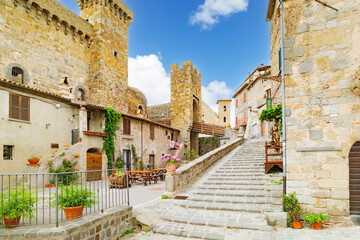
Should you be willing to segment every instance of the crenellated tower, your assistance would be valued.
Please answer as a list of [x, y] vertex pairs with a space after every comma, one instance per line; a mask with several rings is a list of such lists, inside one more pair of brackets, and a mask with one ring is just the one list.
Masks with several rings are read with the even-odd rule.
[[198, 134], [190, 132], [193, 122], [201, 122], [201, 74], [193, 64], [189, 61], [183, 63], [183, 68], [179, 68], [178, 64], [171, 65], [171, 98], [170, 109], [171, 125], [176, 128], [180, 129], [181, 133], [180, 138], [183, 142], [187, 144], [187, 149], [188, 151], [192, 149], [198, 152]]
[[127, 95], [128, 85], [128, 31], [133, 19], [133, 12], [120, 0], [99, 0], [95, 1], [83, 0], [77, 0], [81, 13], [81, 17], [93, 26], [93, 34], [90, 47], [88, 51], [88, 57], [90, 58], [89, 75], [88, 83], [90, 100], [91, 102], [113, 107], [122, 112], [128, 112], [129, 106]]

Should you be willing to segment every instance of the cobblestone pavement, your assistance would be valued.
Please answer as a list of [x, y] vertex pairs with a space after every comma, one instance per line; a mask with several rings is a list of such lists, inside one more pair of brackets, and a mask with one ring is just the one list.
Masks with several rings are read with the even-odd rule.
[[281, 213], [281, 200], [282, 186], [280, 180], [282, 176], [278, 174], [264, 175], [264, 142], [246, 142], [220, 160], [192, 185], [177, 196], [187, 196], [187, 200], [162, 199], [141, 207], [134, 209], [134, 214], [141, 223], [150, 227], [152, 231], [147, 233], [142, 232], [125, 238], [138, 240], [145, 239], [222, 239], [226, 240], [249, 239], [259, 239], [264, 240], [281, 239], [360, 239], [360, 231], [358, 227], [342, 228], [331, 228], [318, 231], [307, 228], [296, 230], [285, 228], [275, 228], [268, 225], [263, 213]]

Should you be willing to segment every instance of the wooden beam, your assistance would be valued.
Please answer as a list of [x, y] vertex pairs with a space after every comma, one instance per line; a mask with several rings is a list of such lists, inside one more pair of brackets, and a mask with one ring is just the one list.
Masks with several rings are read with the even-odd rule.
[[332, 9], [336, 11], [337, 11], [339, 10], [335, 8], [319, 0], [314, 0], [317, 2], [323, 5]]

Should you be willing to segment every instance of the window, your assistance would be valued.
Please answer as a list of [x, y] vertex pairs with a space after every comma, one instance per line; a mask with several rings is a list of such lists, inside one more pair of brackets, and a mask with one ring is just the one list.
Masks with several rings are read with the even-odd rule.
[[150, 139], [153, 140], [155, 139], [155, 132], [154, 129], [155, 131], [154, 125], [150, 125]]
[[84, 89], [79, 88], [78, 91], [78, 95], [77, 99], [81, 101], [85, 101], [85, 93]]
[[174, 139], [174, 133], [171, 133], [171, 141], [175, 140]]
[[24, 72], [21, 68], [17, 67], [13, 67], [11, 72], [12, 76], [12, 81], [19, 83], [24, 84]]
[[4, 145], [3, 148], [3, 160], [13, 160], [13, 146], [9, 145]]
[[226, 123], [226, 117], [224, 117], [223, 121], [224, 119], [224, 123]]
[[130, 119], [126, 118], [123, 118], [123, 134], [127, 135], [131, 135], [131, 123]]
[[243, 98], [243, 102], [246, 102], [247, 98], [246, 100], [246, 92], [244, 92]]
[[226, 111], [226, 106], [224, 106], [224, 111]]
[[149, 169], [155, 169], [155, 155], [151, 154], [153, 155], [149, 155]]
[[9, 96], [9, 118], [27, 121], [30, 121], [30, 98], [28, 97], [23, 96], [15, 94], [10, 93]]
[[114, 51], [114, 57], [117, 57], [117, 53], [118, 55], [117, 51]]
[[266, 90], [266, 99], [267, 109], [270, 109], [272, 106], [271, 91], [271, 89], [267, 89], [269, 90]]
[[238, 99], [236, 99], [236, 108], [238, 108]]

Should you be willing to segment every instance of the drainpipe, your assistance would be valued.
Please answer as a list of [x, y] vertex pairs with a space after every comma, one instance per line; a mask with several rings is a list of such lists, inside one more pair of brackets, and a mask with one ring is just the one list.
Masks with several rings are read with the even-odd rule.
[[141, 161], [145, 162], [143, 160], [143, 123], [141, 123]]
[[279, 0], [280, 2], [280, 6], [281, 14], [280, 12], [281, 22], [281, 59], [282, 69], [281, 74], [282, 82], [281, 80], [282, 87], [281, 85], [282, 91], [282, 123], [283, 129], [282, 127], [283, 142], [282, 140], [283, 146], [283, 193], [286, 194], [286, 174], [287, 170], [286, 157], [286, 129], [285, 98], [285, 74], [284, 53], [284, 16], [283, 12], [284, 6], [284, 0]]

